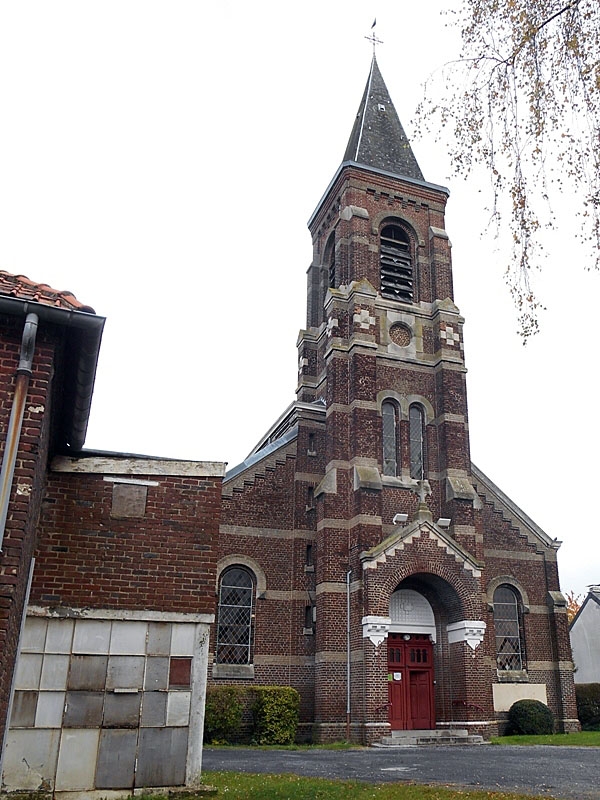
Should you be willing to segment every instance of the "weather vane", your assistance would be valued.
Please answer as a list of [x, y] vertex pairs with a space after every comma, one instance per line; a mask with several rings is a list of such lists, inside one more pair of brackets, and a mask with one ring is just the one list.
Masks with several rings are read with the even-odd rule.
[[373, 55], [375, 58], [376, 48], [377, 44], [383, 44], [383, 41], [378, 38], [375, 33], [374, 29], [376, 25], [376, 18], [375, 18], [371, 27], [372, 32], [370, 36], [365, 36], [366, 39], [372, 42], [373, 48]]

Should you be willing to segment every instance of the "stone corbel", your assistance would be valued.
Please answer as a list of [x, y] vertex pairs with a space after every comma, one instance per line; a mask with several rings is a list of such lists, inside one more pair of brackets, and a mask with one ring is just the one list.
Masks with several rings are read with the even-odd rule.
[[447, 626], [448, 639], [449, 645], [458, 642], [466, 642], [472, 650], [476, 649], [482, 641], [487, 624], [483, 621], [463, 620], [458, 622], [452, 623]]
[[391, 623], [391, 618], [379, 616], [366, 616], [362, 618], [363, 638], [369, 638], [376, 648], [387, 638]]

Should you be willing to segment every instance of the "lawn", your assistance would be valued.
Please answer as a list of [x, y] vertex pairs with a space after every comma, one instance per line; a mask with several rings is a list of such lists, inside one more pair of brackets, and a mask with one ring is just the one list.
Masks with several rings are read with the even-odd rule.
[[[431, 800], [537, 800], [531, 796], [505, 792], [475, 791], [463, 791], [451, 788], [426, 786], [401, 783], [372, 784], [355, 781], [341, 781], [299, 777], [290, 775], [258, 775], [227, 772], [203, 772], [202, 781], [218, 789], [218, 797], [228, 800], [349, 800]], [[548, 795], [544, 795], [545, 800], [549, 800]]]
[[600, 731], [583, 731], [578, 733], [529, 736], [525, 735], [497, 737], [491, 739], [492, 744], [499, 745], [542, 745], [565, 746], [596, 747], [600, 747]]

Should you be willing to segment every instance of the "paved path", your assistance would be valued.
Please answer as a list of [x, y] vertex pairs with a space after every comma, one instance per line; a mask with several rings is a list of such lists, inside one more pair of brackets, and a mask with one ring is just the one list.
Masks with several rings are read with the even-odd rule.
[[526, 794], [535, 794], [566, 800], [600, 800], [600, 748], [558, 747], [540, 746], [528, 747], [483, 745], [479, 746], [461, 746], [411, 747], [383, 749], [367, 748], [348, 750], [265, 751], [240, 748], [204, 748], [203, 768], [207, 770], [264, 773], [286, 773], [316, 777], [363, 780], [369, 782], [407, 782], [454, 785], [466, 788], [481, 788], [489, 790], [506, 790]]

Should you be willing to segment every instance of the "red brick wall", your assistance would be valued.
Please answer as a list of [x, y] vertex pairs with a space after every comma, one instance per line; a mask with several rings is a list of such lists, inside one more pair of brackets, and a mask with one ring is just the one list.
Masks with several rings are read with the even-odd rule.
[[[50, 409], [55, 353], [57, 344], [52, 334], [39, 324], [33, 363], [33, 374], [30, 381], [18, 450], [0, 562], [0, 744], [3, 738], [10, 690], [32, 555], [35, 547], [36, 529], [44, 483], [49, 441]], [[0, 435], [4, 449], [14, 394], [15, 374], [19, 360], [24, 318], [1, 317], [2, 334], [0, 345]]]
[[30, 603], [46, 606], [143, 609], [179, 612], [213, 613], [217, 537], [220, 517], [221, 478], [136, 475], [137, 479], [158, 482], [158, 486], [148, 485], [145, 516], [120, 519], [111, 515], [113, 483], [104, 480], [101, 474], [50, 472], [40, 525], [41, 533]]

